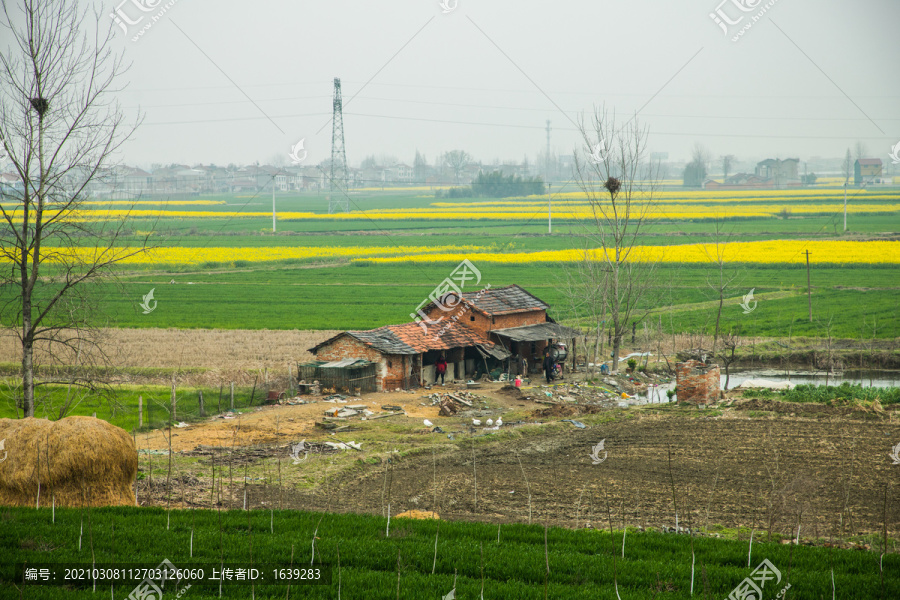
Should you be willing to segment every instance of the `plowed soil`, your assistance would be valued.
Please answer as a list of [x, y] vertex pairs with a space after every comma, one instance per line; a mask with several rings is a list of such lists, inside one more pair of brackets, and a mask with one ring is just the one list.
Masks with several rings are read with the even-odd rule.
[[[900, 470], [888, 456], [893, 442], [900, 441], [900, 425], [895, 421], [849, 422], [783, 418], [747, 418], [735, 410], [720, 417], [647, 416], [567, 431], [511, 439], [489, 445], [475, 444], [475, 469], [471, 445], [463, 442], [455, 450], [437, 457], [435, 478], [430, 454], [395, 461], [390, 478], [392, 513], [414, 508], [431, 510], [435, 479], [437, 483], [438, 511], [443, 518], [527, 523], [531, 488], [531, 520], [558, 525], [606, 527], [608, 523], [661, 527], [674, 527], [677, 503], [680, 526], [746, 527], [794, 536], [799, 520], [804, 537], [835, 538], [857, 533], [879, 533], [886, 519], [889, 536], [900, 531]], [[328, 502], [322, 493], [293, 497], [297, 506], [383, 514], [386, 501], [386, 463], [360, 476], [342, 478]], [[606, 461], [595, 466], [588, 456], [593, 445], [605, 439]], [[477, 473], [477, 503], [474, 483]]]
[[[900, 412], [893, 407], [886, 411], [744, 399], [716, 413], [668, 406], [602, 411], [593, 415], [572, 406], [548, 406], [489, 389], [493, 407], [529, 415], [527, 425], [507, 425], [491, 436], [469, 428], [467, 417], [438, 417], [438, 406], [420, 406], [420, 395], [378, 394], [363, 399], [377, 411], [381, 404], [402, 404], [409, 414], [379, 421], [398, 435], [416, 439], [411, 455], [391, 454], [383, 445], [363, 444], [363, 452], [350, 452], [342, 466], [331, 467], [327, 485], [321, 485], [321, 472], [306, 471], [318, 462], [323, 467], [333, 457], [310, 456], [309, 462], [291, 469], [307, 476], [307, 488], [249, 485], [250, 506], [385, 514], [390, 501], [392, 515], [408, 510], [435, 510], [445, 519], [520, 522], [532, 521], [575, 527], [639, 526], [664, 527], [680, 526], [695, 527], [719, 525], [794, 535], [800, 522], [803, 537], [835, 538], [862, 533], [879, 534], [886, 522], [889, 535], [900, 535], [900, 469], [888, 455], [900, 439]], [[271, 457], [287, 455], [286, 436], [314, 441], [336, 439], [312, 425], [326, 405], [319, 405], [272, 407], [242, 417], [237, 447], [253, 444], [271, 448]], [[235, 423], [220, 420], [182, 430], [173, 439], [173, 448], [189, 451], [200, 444], [229, 448]], [[440, 445], [434, 460], [421, 419], [428, 418], [455, 439]], [[138, 437], [138, 447], [166, 447], [161, 433]], [[606, 461], [592, 465], [590, 449], [604, 439]], [[559, 421], [569, 417], [588, 423], [585, 430]], [[202, 480], [197, 495], [209, 498], [209, 481]], [[279, 420], [280, 444], [275, 437], [275, 417]]]

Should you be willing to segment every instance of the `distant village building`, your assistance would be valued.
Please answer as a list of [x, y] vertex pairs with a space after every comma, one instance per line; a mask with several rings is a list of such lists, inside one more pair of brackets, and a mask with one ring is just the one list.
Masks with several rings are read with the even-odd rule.
[[783, 160], [777, 159], [767, 159], [757, 163], [754, 174], [744, 173], [738, 173], [725, 178], [722, 182], [709, 179], [705, 180], [702, 185], [703, 189], [710, 190], [741, 190], [748, 189], [759, 190], [780, 189], [786, 187], [798, 187], [802, 185], [798, 172], [799, 159], [792, 158]]
[[772, 189], [773, 185], [771, 181], [757, 175], [745, 173], [738, 173], [727, 178], [722, 182], [709, 179], [704, 182], [703, 188], [707, 190], [731, 190], [754, 189]]
[[24, 183], [17, 173], [0, 173], [0, 194], [18, 195], [24, 192]]
[[798, 172], [799, 159], [795, 158], [781, 160], [779, 159], [767, 159], [757, 163], [755, 174], [759, 177], [766, 180], [770, 180], [774, 186], [793, 184], [796, 185], [800, 183]]
[[555, 323], [547, 314], [548, 305], [515, 284], [505, 287], [465, 293], [453, 312], [447, 312], [433, 302], [421, 309], [431, 323], [417, 322], [387, 326], [365, 331], [345, 331], [309, 349], [319, 360], [330, 361], [358, 359], [376, 363], [376, 382], [379, 390], [416, 387], [433, 383], [435, 379], [435, 363], [442, 354], [448, 363], [446, 380], [465, 380], [498, 368], [513, 375], [524, 373], [526, 363], [531, 371], [539, 373], [544, 349], [551, 340], [567, 340], [571, 341], [573, 357], [575, 339], [584, 336], [581, 332]]
[[881, 159], [877, 158], [869, 158], [867, 159], [859, 159], [855, 161], [854, 168], [854, 182], [856, 186], [861, 186], [872, 182], [877, 178], [881, 179], [883, 165]]

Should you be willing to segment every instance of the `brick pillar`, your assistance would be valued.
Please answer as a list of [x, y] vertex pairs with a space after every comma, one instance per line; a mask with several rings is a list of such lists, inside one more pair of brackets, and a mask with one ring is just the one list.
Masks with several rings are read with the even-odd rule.
[[695, 404], [710, 404], [716, 402], [719, 396], [720, 374], [718, 365], [710, 365], [694, 360], [690, 360], [680, 363], [676, 363], [676, 375], [677, 397], [680, 402], [689, 402]]

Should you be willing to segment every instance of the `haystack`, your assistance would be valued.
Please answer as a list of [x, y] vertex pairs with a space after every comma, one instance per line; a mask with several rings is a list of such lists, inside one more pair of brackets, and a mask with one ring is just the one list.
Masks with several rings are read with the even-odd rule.
[[16, 419], [0, 419], [0, 440], [4, 441], [4, 451], [0, 453], [0, 505], [35, 506], [40, 481], [40, 506], [49, 506], [55, 497], [56, 506], [78, 507], [82, 506], [137, 505], [132, 485], [137, 471], [137, 454], [131, 437], [122, 429], [102, 420], [90, 417], [74, 416], [55, 421], [34, 418]]

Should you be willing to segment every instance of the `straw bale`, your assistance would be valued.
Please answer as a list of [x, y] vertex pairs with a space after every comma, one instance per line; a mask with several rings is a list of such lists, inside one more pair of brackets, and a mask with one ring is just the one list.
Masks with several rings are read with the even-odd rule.
[[6, 459], [0, 462], [0, 505], [23, 506], [35, 506], [40, 480], [40, 506], [49, 506], [55, 497], [56, 506], [78, 507], [82, 506], [137, 505], [132, 485], [137, 473], [137, 454], [131, 437], [122, 429], [94, 417], [74, 416], [56, 421], [35, 418], [15, 419], [0, 419], [0, 440], [4, 440]]

